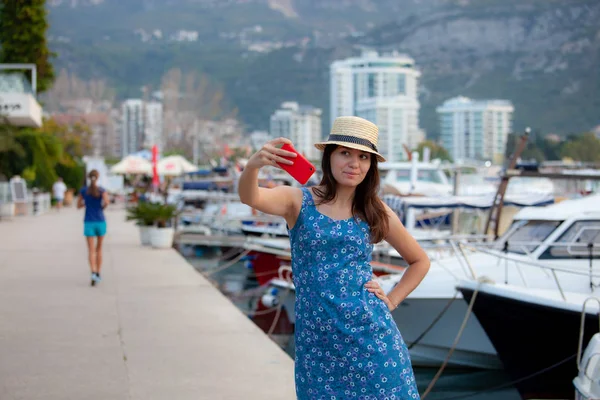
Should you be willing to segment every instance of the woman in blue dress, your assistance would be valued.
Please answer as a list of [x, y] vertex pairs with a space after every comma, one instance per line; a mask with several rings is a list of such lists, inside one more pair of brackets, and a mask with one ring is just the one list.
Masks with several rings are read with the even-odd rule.
[[[292, 253], [293, 278], [296, 290], [295, 363], [295, 378], [297, 398], [301, 400], [324, 399], [419, 399], [408, 350], [390, 313], [421, 283], [429, 268], [429, 259], [392, 210], [378, 198], [379, 182], [378, 163], [386, 160], [377, 150], [378, 127], [360, 117], [340, 117], [335, 120], [328, 141], [315, 144], [318, 149], [324, 151], [322, 161], [323, 178], [318, 186], [298, 188], [283, 186], [267, 189], [258, 187], [258, 172], [261, 167], [293, 163], [294, 153], [282, 150], [279, 145], [292, 142], [284, 138], [272, 140], [250, 158], [239, 181], [239, 192], [242, 202], [263, 212], [284, 217], [289, 228]], [[387, 295], [372, 278], [373, 272], [370, 264], [373, 244], [384, 240], [391, 244], [409, 264], [397, 286]]]

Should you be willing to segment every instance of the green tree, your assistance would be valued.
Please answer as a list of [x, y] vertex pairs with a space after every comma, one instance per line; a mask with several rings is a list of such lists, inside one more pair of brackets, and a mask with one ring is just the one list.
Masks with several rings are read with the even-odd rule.
[[[543, 137], [538, 133], [533, 139], [529, 137], [525, 148], [521, 154], [520, 158], [524, 160], [533, 160], [540, 162], [547, 160], [555, 160], [560, 159], [559, 153], [560, 143], [555, 143]], [[509, 134], [505, 152], [505, 160], [509, 160], [521, 139], [521, 134]]]
[[186, 156], [186, 150], [179, 148], [171, 148], [171, 149], [164, 151], [162, 155], [164, 157], [172, 156], [175, 155]]
[[56, 164], [55, 170], [57, 175], [63, 178], [65, 185], [69, 188], [73, 189], [78, 190], [84, 185], [85, 175], [85, 165], [82, 161], [78, 160], [73, 160], [69, 162], [61, 161]]
[[24, 148], [19, 142], [17, 138], [19, 131], [19, 129], [7, 124], [2, 124], [0, 127], [0, 174], [7, 178], [12, 176], [9, 160], [11, 155], [13, 154], [19, 157], [24, 157], [26, 153]]
[[92, 133], [91, 129], [87, 124], [79, 122], [72, 124], [61, 124], [52, 119], [46, 119], [39, 131], [42, 134], [56, 138], [62, 147], [62, 151], [61, 156], [56, 163], [54, 168], [56, 175], [62, 177], [68, 188], [78, 189], [83, 185], [85, 173], [85, 166], [82, 161], [82, 157], [90, 152], [91, 148], [91, 137]]
[[423, 152], [426, 147], [430, 149], [430, 159], [439, 159], [443, 161], [453, 161], [449, 154], [447, 150], [442, 146], [430, 140], [426, 140], [418, 144], [416, 151], [419, 153], [421, 161], [423, 158]]
[[73, 158], [81, 158], [92, 150], [91, 141], [92, 132], [90, 126], [80, 121], [70, 125], [57, 123], [54, 119], [48, 119], [43, 121], [43, 126], [40, 128], [41, 132], [57, 137], [61, 142], [63, 146], [65, 156], [70, 156]]
[[44, 0], [0, 0], [0, 63], [34, 63], [37, 67], [37, 92], [42, 92], [50, 88], [54, 79], [54, 70], [49, 58], [56, 55], [48, 50], [46, 34], [48, 28], [47, 13]]
[[562, 156], [571, 158], [577, 161], [592, 162], [600, 162], [600, 140], [592, 133], [586, 133], [573, 140], [572, 140], [564, 144], [561, 151]]
[[52, 120], [44, 120], [43, 126], [39, 129], [29, 128], [22, 128], [6, 125], [0, 125], [0, 173], [7, 178], [20, 174], [29, 184], [48, 191], [58, 176], [63, 177], [66, 185], [71, 188], [78, 189], [83, 184], [85, 168], [81, 158], [89, 152], [91, 129], [85, 124], [76, 124], [72, 126], [58, 124]]
[[63, 150], [61, 142], [54, 136], [43, 133], [35, 129], [24, 129], [18, 134], [17, 138], [19, 142], [24, 148], [26, 153], [25, 157], [18, 157], [13, 154], [12, 161], [12, 173], [21, 175], [32, 185], [44, 190], [50, 190], [52, 185], [57, 180], [57, 175], [55, 171], [56, 166], [61, 160], [63, 156]]
[[561, 148], [564, 142], [560, 141], [556, 141], [545, 138], [537, 141], [538, 146], [544, 155], [545, 160], [561, 160]]

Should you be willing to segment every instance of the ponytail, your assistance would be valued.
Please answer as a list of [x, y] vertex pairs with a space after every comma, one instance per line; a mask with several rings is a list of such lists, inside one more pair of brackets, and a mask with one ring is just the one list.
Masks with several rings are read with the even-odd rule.
[[94, 169], [88, 174], [88, 178], [90, 179], [90, 185], [87, 190], [86, 194], [97, 198], [101, 196], [100, 188], [97, 184], [97, 182], [99, 175], [98, 171]]

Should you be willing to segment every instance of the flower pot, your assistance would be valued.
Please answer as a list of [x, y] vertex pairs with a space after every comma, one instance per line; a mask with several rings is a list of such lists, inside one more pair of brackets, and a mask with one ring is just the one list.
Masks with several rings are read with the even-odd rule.
[[156, 227], [151, 230], [150, 235], [150, 239], [152, 247], [157, 248], [171, 248], [173, 244], [174, 236], [174, 228], [156, 228]]
[[139, 226], [139, 232], [140, 240], [142, 245], [147, 246], [151, 245], [151, 237], [150, 233], [153, 228], [152, 226]]

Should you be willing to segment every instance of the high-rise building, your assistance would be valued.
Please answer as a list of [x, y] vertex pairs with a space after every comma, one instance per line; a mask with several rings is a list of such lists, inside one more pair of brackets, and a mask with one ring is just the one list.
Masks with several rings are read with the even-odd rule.
[[297, 150], [309, 159], [315, 160], [320, 158], [320, 152], [314, 147], [314, 143], [322, 140], [321, 118], [322, 110], [311, 106], [304, 106], [294, 102], [283, 102], [280, 108], [270, 117], [270, 134], [272, 138], [283, 137], [290, 139]]
[[163, 106], [161, 102], [151, 101], [146, 103], [145, 114], [144, 147], [149, 148], [156, 144], [161, 151], [164, 147], [163, 138]]
[[121, 154], [123, 157], [136, 152], [144, 148], [150, 149], [156, 143], [162, 150], [163, 144], [163, 108], [162, 103], [154, 101], [146, 102], [140, 99], [128, 99], [122, 104], [121, 125]]
[[414, 59], [396, 52], [380, 54], [368, 50], [360, 56], [336, 61], [330, 67], [331, 92], [330, 97], [330, 109], [331, 125], [338, 116], [355, 115], [371, 121], [379, 127], [379, 149], [388, 161], [398, 161], [406, 158], [403, 145], [413, 148], [424, 139], [424, 133], [419, 127], [418, 77], [422, 74], [416, 69]]
[[511, 102], [506, 100], [474, 100], [464, 97], [456, 97], [446, 101], [436, 109], [440, 118], [440, 135], [442, 144], [449, 152], [454, 161], [477, 160], [491, 161], [498, 164], [503, 161], [508, 134], [512, 131], [512, 120], [514, 108]]
[[141, 150], [143, 142], [144, 123], [143, 112], [143, 106], [144, 102], [140, 99], [129, 99], [122, 103], [122, 112], [121, 116], [122, 120], [121, 125], [121, 155], [123, 157]]

